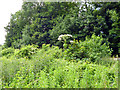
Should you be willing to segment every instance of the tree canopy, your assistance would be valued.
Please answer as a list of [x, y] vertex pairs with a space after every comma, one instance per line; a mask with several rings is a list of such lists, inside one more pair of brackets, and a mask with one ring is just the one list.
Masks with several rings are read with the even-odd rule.
[[92, 33], [98, 36], [102, 36], [105, 40], [102, 42], [106, 42], [113, 50], [113, 55], [119, 54], [120, 52], [120, 6], [120, 2], [96, 2], [86, 3], [64, 2], [43, 2], [39, 3], [35, 2], [24, 2], [22, 6], [22, 9], [11, 15], [11, 17], [10, 21], [6, 27], [5, 28], [7, 32], [5, 44], [5, 47], [10, 47], [19, 48], [24, 45], [35, 44], [39, 46], [40, 48], [44, 43], [46, 44], [57, 45], [61, 47], [61, 43], [62, 44], [59, 40], [56, 39], [62, 34], [70, 34], [72, 35], [74, 39], [81, 40], [85, 40], [86, 35], [87, 36], [91, 37]]

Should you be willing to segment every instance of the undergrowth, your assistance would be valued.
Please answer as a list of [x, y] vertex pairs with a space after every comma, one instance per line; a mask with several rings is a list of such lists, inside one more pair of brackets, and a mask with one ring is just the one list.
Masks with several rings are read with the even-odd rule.
[[[20, 49], [16, 49], [10, 48], [1, 50], [0, 55], [0, 60], [2, 68], [1, 74], [2, 84], [2, 88], [117, 88], [118, 86], [118, 62], [108, 58], [111, 52], [110, 53], [109, 47], [108, 47], [104, 44], [101, 45], [101, 39], [94, 36], [92, 36], [94, 37], [88, 41], [90, 42], [86, 41], [82, 42], [74, 41], [74, 43], [70, 45], [67, 45], [68, 47], [61, 49], [59, 47], [55, 46], [51, 46], [51, 48], [49, 44], [45, 45], [43, 43], [42, 48], [38, 49], [37, 46], [32, 45], [25, 46]], [[92, 43], [97, 39], [96, 43]], [[104, 56], [103, 52], [104, 53], [106, 54]], [[107, 52], [109, 52], [108, 56]], [[96, 44], [98, 45], [93, 45]]]

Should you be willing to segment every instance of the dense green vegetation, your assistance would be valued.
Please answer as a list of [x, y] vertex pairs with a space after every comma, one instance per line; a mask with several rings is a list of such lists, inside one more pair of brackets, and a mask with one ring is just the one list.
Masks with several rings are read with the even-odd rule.
[[[75, 41], [71, 43], [67, 44], [66, 40], [70, 38], [65, 39], [65, 35], [64, 34], [62, 38], [61, 36], [61, 41], [63, 37], [64, 38], [63, 43], [64, 41], [63, 47], [65, 48], [61, 49], [57, 46], [50, 46], [50, 44], [43, 44], [41, 48], [39, 49], [34, 45], [27, 45], [20, 48], [22, 49], [14, 49], [12, 48], [4, 49], [0, 52], [2, 55], [0, 58], [0, 62], [2, 62], [2, 87], [5, 88], [117, 88], [118, 86], [118, 61], [112, 61], [114, 60], [107, 58], [111, 55], [111, 51], [107, 45], [101, 43], [103, 38], [98, 36], [92, 35], [92, 38], [86, 38], [86, 40], [82, 42]], [[68, 37], [67, 34], [66, 37]]]
[[0, 59], [2, 70], [0, 72], [2, 83], [2, 88], [118, 88], [118, 61], [111, 59], [111, 56], [117, 55], [119, 56], [120, 51], [119, 46], [120, 48], [120, 11], [120, 2], [114, 3], [109, 2], [103, 3], [102, 2], [98, 3], [87, 3], [89, 2], [84, 3], [64, 2], [44, 2], [38, 3], [24, 2], [21, 10], [12, 15], [9, 23], [5, 28], [7, 32], [5, 44], [0, 46]]
[[64, 34], [69, 34], [73, 35], [74, 39], [79, 40], [85, 40], [86, 35], [87, 36], [91, 37], [92, 34], [95, 33], [95, 35], [104, 37], [104, 42], [106, 42], [113, 50], [112, 55], [118, 55], [120, 50], [120, 11], [120, 2], [115, 2], [87, 3], [88, 2], [84, 3], [64, 2], [43, 2], [39, 3], [25, 2], [22, 7], [22, 9], [14, 14], [11, 15], [11, 17], [10, 21], [6, 27], [5, 28], [7, 32], [5, 45], [6, 49], [8, 47], [20, 48], [23, 45], [34, 44], [39, 46], [40, 48], [44, 43], [47, 44], [56, 45], [60, 47], [62, 47], [62, 45], [57, 39], [59, 35]]

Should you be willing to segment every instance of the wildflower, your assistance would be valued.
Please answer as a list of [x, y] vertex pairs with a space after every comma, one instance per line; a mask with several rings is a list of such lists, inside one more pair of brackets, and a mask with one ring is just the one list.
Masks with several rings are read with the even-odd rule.
[[64, 37], [64, 35], [60, 35], [59, 38]]
[[72, 37], [72, 35], [68, 34], [65, 35], [68, 36]]
[[75, 41], [70, 41], [70, 43], [73, 43]]
[[58, 40], [60, 41], [61, 39], [59, 36]]
[[67, 37], [72, 37], [72, 35], [68, 34], [63, 34], [65, 35], [60, 35], [58, 38], [58, 40], [62, 40], [62, 38]]

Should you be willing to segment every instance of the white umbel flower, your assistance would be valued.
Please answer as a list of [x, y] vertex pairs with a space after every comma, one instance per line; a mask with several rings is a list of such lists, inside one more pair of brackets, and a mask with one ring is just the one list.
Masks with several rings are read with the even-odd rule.
[[73, 43], [75, 41], [70, 41], [70, 43]]
[[64, 35], [60, 35], [59, 38], [64, 37]]
[[61, 39], [59, 36], [58, 40], [60, 41]]
[[63, 34], [65, 35], [60, 35], [58, 38], [59, 41], [63, 39], [61, 38], [68, 37], [72, 37], [72, 35], [68, 34]]
[[65, 35], [71, 37], [73, 36], [69, 34], [68, 34]]

